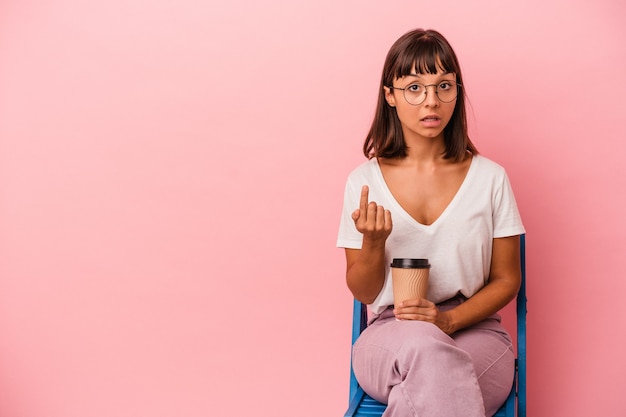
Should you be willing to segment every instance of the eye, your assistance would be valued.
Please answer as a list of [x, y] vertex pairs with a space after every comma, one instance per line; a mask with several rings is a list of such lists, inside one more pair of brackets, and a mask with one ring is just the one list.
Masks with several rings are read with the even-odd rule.
[[418, 84], [412, 84], [408, 86], [407, 85], [406, 90], [410, 92], [417, 93], [421, 92], [424, 88], [422, 85]]
[[443, 81], [438, 85], [438, 89], [442, 91], [444, 91], [449, 90], [453, 88], [453, 83], [449, 81]]

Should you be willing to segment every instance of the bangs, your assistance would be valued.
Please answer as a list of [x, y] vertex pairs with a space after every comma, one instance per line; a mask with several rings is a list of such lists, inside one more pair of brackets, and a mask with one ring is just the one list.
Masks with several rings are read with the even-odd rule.
[[391, 72], [395, 78], [400, 78], [412, 74], [435, 74], [440, 71], [446, 73], [459, 73], [457, 66], [455, 57], [453, 52], [447, 50], [444, 45], [439, 44], [435, 39], [430, 38], [421, 42], [415, 42], [403, 51], [397, 58], [395, 67]]

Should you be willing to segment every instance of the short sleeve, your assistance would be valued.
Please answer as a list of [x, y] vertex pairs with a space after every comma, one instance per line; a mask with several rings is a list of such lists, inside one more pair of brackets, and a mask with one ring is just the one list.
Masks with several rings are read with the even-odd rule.
[[518, 235], [525, 232], [512, 188], [506, 172], [503, 169], [498, 178], [493, 197], [493, 228], [494, 238], [498, 238]]
[[351, 216], [353, 211], [359, 207], [360, 193], [359, 187], [355, 186], [354, 182], [349, 178], [346, 183], [344, 194], [344, 199], [337, 241], [337, 247], [343, 248], [358, 249], [362, 248], [362, 235], [356, 228]]

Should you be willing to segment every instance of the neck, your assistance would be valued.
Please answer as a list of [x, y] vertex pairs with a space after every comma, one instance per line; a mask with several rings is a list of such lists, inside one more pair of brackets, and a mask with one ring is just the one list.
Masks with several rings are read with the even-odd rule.
[[426, 164], [435, 164], [444, 160], [445, 148], [443, 137], [437, 138], [424, 138], [409, 140], [405, 139], [407, 147], [407, 155], [405, 159], [406, 162], [413, 163], [421, 165]]

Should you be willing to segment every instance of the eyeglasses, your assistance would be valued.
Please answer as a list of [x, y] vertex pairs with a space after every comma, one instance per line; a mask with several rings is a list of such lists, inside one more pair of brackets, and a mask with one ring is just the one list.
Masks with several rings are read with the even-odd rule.
[[403, 91], [404, 98], [410, 105], [418, 105], [424, 102], [427, 96], [427, 87], [435, 87], [435, 94], [440, 101], [446, 103], [452, 102], [458, 96], [459, 88], [463, 86], [455, 82], [446, 80], [436, 84], [430, 84], [426, 85], [418, 83], [413, 83], [404, 88], [401, 88], [392, 86], [388, 87], [391, 88]]

